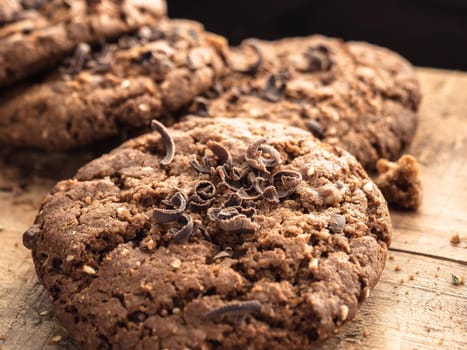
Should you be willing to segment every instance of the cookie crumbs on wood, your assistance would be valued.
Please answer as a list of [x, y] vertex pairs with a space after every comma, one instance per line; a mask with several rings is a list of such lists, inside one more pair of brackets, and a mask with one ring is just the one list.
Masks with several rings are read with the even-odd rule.
[[375, 182], [383, 194], [386, 200], [390, 203], [405, 209], [414, 210], [418, 209], [422, 205], [423, 189], [421, 181], [421, 171], [420, 166], [415, 158], [410, 155], [404, 155], [396, 162], [392, 162], [385, 159], [379, 159], [376, 164], [378, 175]]
[[452, 236], [451, 237], [450, 242], [455, 245], [459, 244], [460, 242], [460, 235], [457, 233]]

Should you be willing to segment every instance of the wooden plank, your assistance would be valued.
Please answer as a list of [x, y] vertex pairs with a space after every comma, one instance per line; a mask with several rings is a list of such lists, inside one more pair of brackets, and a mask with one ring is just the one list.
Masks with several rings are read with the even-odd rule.
[[[425, 97], [421, 108], [419, 129], [411, 152], [422, 161], [425, 201], [419, 213], [392, 211], [394, 230], [393, 249], [410, 252], [393, 251], [394, 260], [389, 260], [380, 282], [355, 320], [346, 324], [338, 334], [318, 346], [320, 350], [342, 349], [467, 349], [467, 326], [465, 322], [467, 311], [467, 286], [453, 286], [450, 273], [455, 273], [467, 279], [467, 167], [467, 74], [425, 69], [418, 70]], [[3, 229], [0, 234], [0, 349], [10, 350], [23, 349], [77, 349], [54, 318], [45, 292], [37, 281], [29, 252], [21, 245], [21, 234], [31, 224], [42, 199], [58, 178], [67, 177], [75, 171], [76, 167], [92, 157], [88, 154], [74, 156], [72, 163], [67, 156], [43, 156], [22, 152], [6, 155], [12, 165], [1, 164], [6, 154], [0, 158], [0, 225]], [[461, 234], [462, 242], [455, 247], [449, 241], [453, 233]], [[49, 344], [57, 335], [62, 337], [57, 343]], [[3, 187], [11, 187], [13, 192], [1, 192]], [[400, 266], [401, 271], [395, 271], [396, 264]]]
[[[391, 214], [394, 228], [394, 234], [392, 247], [405, 250], [440, 256], [449, 257], [456, 260], [467, 261], [467, 196], [467, 74], [458, 72], [423, 69], [418, 69], [418, 74], [424, 97], [420, 111], [419, 123], [415, 139], [409, 152], [417, 157], [422, 166], [422, 179], [424, 186], [424, 201], [422, 207], [416, 213], [392, 210]], [[460, 234], [464, 238], [460, 245], [451, 245], [450, 240], [451, 236], [456, 233]]]

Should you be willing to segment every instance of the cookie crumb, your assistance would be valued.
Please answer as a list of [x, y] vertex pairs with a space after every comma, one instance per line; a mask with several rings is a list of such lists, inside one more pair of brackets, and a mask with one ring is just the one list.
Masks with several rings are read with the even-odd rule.
[[457, 233], [452, 236], [451, 237], [450, 242], [455, 245], [459, 244], [460, 242], [460, 235]]
[[389, 260], [394, 260], [395, 258], [393, 254], [391, 252], [388, 257]]
[[410, 275], [409, 276], [409, 280], [413, 281], [415, 278], [416, 277], [412, 274]]
[[83, 269], [84, 272], [90, 275], [96, 275], [96, 273], [97, 273], [95, 269], [88, 265], [84, 265], [82, 269]]
[[363, 335], [364, 337], [368, 337], [370, 334], [369, 330], [365, 327], [364, 329], [363, 327]]
[[394, 271], [401, 271], [401, 269], [400, 265], [396, 265], [394, 268]]
[[344, 305], [343, 304], [340, 308], [340, 312], [341, 320], [344, 321], [347, 319], [349, 313], [349, 309], [348, 306]]
[[378, 173], [378, 177], [374, 181], [379, 188], [388, 202], [406, 209], [415, 210], [419, 208], [422, 204], [423, 190], [421, 180], [421, 169], [416, 159], [410, 155], [404, 155], [396, 162], [391, 162], [385, 159], [379, 159], [376, 165]]
[[4, 230], [4, 229], [3, 225], [0, 225], [0, 232], [3, 232]]
[[57, 335], [53, 337], [52, 337], [50, 341], [51, 344], [56, 344], [60, 342], [62, 340], [62, 336], [58, 335]]
[[464, 279], [463, 277], [459, 277], [459, 276], [453, 273], [451, 273], [452, 280], [452, 284], [457, 286], [460, 285], [464, 285]]
[[174, 268], [174, 269], [178, 269], [181, 265], [181, 260], [177, 258], [175, 258], [170, 261], [170, 266]]

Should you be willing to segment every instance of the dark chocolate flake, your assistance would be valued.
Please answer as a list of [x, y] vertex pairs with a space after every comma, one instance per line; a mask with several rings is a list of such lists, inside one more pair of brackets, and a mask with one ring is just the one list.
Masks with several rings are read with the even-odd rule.
[[280, 170], [275, 173], [271, 176], [269, 180], [272, 185], [276, 187], [277, 193], [279, 198], [284, 198], [294, 193], [302, 178], [301, 174], [299, 172], [290, 170]]
[[261, 153], [268, 156], [266, 158], [262, 155], [260, 156], [260, 160], [267, 168], [271, 168], [281, 164], [281, 158], [280, 154], [273, 146], [265, 144], [263, 144], [259, 146], [259, 150], [263, 152]]
[[260, 197], [261, 199], [261, 193], [248, 193], [246, 189], [244, 188], [240, 188], [237, 192], [237, 193], [242, 200], [258, 200]]
[[189, 161], [190, 165], [197, 171], [200, 173], [209, 174], [211, 173], [211, 165], [209, 161], [205, 156], [202, 161], [203, 161], [203, 165], [201, 164], [195, 159]]
[[226, 247], [224, 250], [215, 255], [212, 259], [214, 261], [220, 259], [227, 258], [231, 258], [233, 255], [233, 251], [231, 247]]
[[222, 145], [214, 141], [208, 141], [207, 146], [213, 153], [218, 160], [221, 165], [226, 164], [231, 164], [232, 159], [231, 158], [229, 151]]
[[224, 316], [246, 316], [246, 315], [260, 312], [261, 308], [261, 303], [257, 300], [253, 300], [249, 301], [232, 302], [221, 307], [216, 308], [208, 312], [205, 317], [210, 320], [214, 321], [219, 319]]
[[153, 212], [153, 217], [157, 223], [164, 223], [171, 222], [177, 220], [186, 209], [187, 201], [186, 196], [181, 192], [177, 192], [169, 199], [168, 204], [174, 209], [165, 209], [155, 208]]
[[184, 214], [178, 218], [178, 222], [183, 225], [183, 227], [172, 234], [172, 239], [173, 239], [175, 243], [180, 243], [188, 238], [196, 229], [192, 217], [188, 215]]
[[209, 199], [214, 197], [216, 193], [216, 188], [214, 184], [212, 182], [208, 181], [199, 181], [195, 186], [195, 193], [199, 195], [201, 198], [205, 199]]
[[319, 45], [310, 47], [306, 50], [304, 54], [308, 61], [308, 66], [306, 71], [311, 73], [319, 71], [329, 71], [334, 63], [330, 56], [330, 51], [326, 46], [322, 45]]
[[265, 198], [268, 202], [275, 203], [279, 203], [279, 195], [275, 187], [273, 186], [268, 186], [268, 187], [264, 189], [263, 194], [264, 200]]
[[200, 210], [205, 209], [210, 207], [213, 201], [213, 199], [207, 199], [209, 200], [200, 197], [199, 195], [195, 194], [194, 194], [190, 196], [189, 201], [191, 207]]
[[252, 233], [256, 232], [259, 227], [259, 225], [253, 222], [246, 215], [240, 214], [228, 219], [221, 219], [217, 221], [218, 228], [226, 232], [234, 234], [241, 234]]
[[333, 214], [329, 223], [328, 228], [332, 233], [334, 233], [338, 234], [343, 233], [346, 221], [344, 216], [339, 214]]
[[312, 134], [312, 135], [321, 140], [324, 138], [325, 134], [325, 132], [323, 128], [320, 123], [314, 120], [309, 120], [305, 122], [305, 124], [307, 128]]
[[257, 73], [261, 66], [263, 62], [263, 55], [261, 50], [257, 44], [253, 41], [249, 40], [244, 42], [243, 45], [245, 45], [249, 47], [255, 51], [257, 57], [256, 61], [252, 63], [247, 67], [243, 69], [242, 68], [234, 67], [230, 61], [226, 59], [226, 62], [230, 69], [231, 69], [236, 72], [249, 75], [253, 75]]
[[272, 102], [278, 102], [280, 101], [284, 98], [286, 85], [285, 82], [279, 81], [278, 80], [274, 74], [273, 74], [269, 76], [269, 77], [266, 81], [262, 96], [265, 100]]
[[266, 173], [268, 172], [264, 163], [263, 163], [258, 159], [260, 155], [259, 148], [262, 144], [266, 142], [266, 139], [262, 138], [261, 138], [248, 147], [245, 156], [247, 163], [250, 167], [261, 171]]
[[166, 154], [164, 158], [159, 162], [163, 165], [166, 165], [172, 162], [175, 152], [175, 144], [173, 139], [169, 133], [167, 129], [163, 124], [156, 120], [152, 120], [151, 125], [152, 129], [160, 133], [162, 139], [164, 143], [166, 151]]
[[227, 200], [224, 204], [224, 207], [236, 207], [241, 205], [242, 204], [242, 200], [238, 194], [237, 193], [233, 193], [231, 194], [230, 194]]

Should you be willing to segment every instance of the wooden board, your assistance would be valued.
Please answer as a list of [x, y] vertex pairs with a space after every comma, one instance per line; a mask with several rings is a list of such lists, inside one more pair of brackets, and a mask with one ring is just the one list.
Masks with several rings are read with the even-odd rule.
[[[394, 234], [391, 257], [388, 261], [381, 280], [355, 320], [347, 323], [337, 335], [318, 345], [316, 349], [467, 349], [467, 285], [453, 286], [451, 272], [467, 279], [467, 73], [425, 69], [417, 69], [425, 97], [420, 112], [420, 122], [416, 138], [410, 150], [422, 163], [425, 197], [424, 204], [418, 212], [392, 211]], [[29, 252], [21, 245], [21, 234], [31, 223], [43, 197], [53, 185], [56, 179], [73, 173], [76, 168], [93, 156], [86, 153], [76, 154], [72, 163], [69, 156], [59, 155], [52, 159], [35, 154], [12, 154], [4, 151], [3, 159], [9, 158], [9, 165], [0, 165], [0, 349], [79, 349], [69, 338], [54, 318], [44, 289], [38, 284]], [[456, 233], [461, 234], [461, 244], [450, 244], [450, 237]]]

